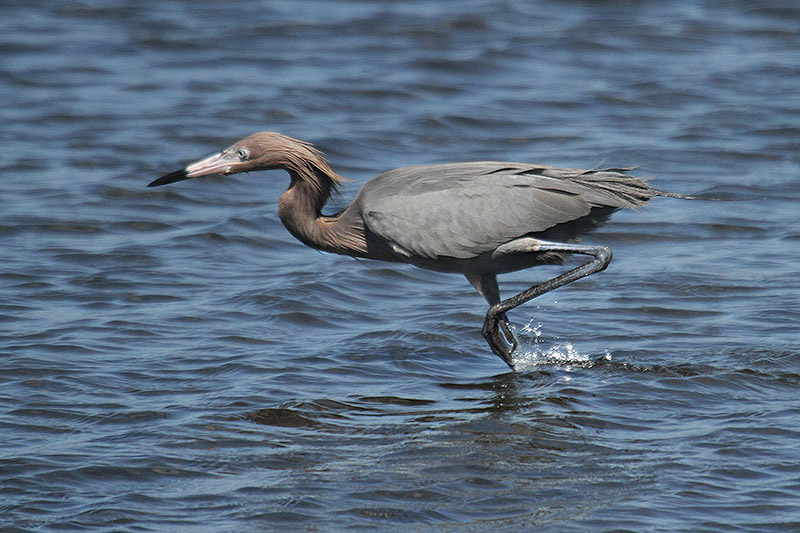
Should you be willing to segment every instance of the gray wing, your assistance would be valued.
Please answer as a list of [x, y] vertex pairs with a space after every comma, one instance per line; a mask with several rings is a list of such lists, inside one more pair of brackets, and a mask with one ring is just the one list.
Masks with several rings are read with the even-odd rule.
[[477, 162], [401, 168], [384, 173], [367, 183], [353, 202], [360, 210], [366, 228], [377, 236], [387, 241], [394, 251], [406, 257], [436, 258], [440, 257], [469, 258], [494, 250], [498, 246], [526, 234], [541, 232], [560, 224], [578, 219], [589, 214], [593, 207], [616, 207], [641, 205], [657, 192], [644, 182], [624, 173], [625, 169], [579, 170], [505, 162]]

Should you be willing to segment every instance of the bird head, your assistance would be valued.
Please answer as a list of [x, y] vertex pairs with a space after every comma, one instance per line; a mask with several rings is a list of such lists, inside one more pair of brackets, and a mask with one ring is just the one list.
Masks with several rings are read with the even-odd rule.
[[241, 172], [284, 168], [299, 176], [309, 175], [313, 176], [318, 171], [329, 174], [334, 184], [338, 184], [340, 177], [331, 171], [321, 153], [308, 143], [274, 132], [259, 132], [242, 139], [220, 152], [188, 165], [182, 169], [163, 176], [150, 183], [148, 187], [159, 186], [201, 176], [213, 174], [229, 175]]

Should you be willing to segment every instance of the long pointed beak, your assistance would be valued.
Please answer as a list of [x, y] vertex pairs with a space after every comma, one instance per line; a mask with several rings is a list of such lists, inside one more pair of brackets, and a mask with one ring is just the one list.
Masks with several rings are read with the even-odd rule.
[[182, 169], [163, 176], [153, 181], [146, 186], [148, 187], [155, 187], [164, 185], [187, 179], [189, 179], [186, 169]]
[[196, 177], [212, 174], [230, 174], [239, 162], [238, 158], [233, 154], [224, 151], [189, 165], [183, 169], [165, 175], [149, 183], [147, 187], [153, 187], [160, 186]]

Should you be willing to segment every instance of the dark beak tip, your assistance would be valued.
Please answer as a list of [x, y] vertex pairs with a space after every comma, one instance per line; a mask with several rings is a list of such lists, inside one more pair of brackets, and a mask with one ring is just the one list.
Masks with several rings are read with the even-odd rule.
[[165, 185], [176, 182], [184, 180], [189, 179], [188, 174], [185, 169], [181, 169], [181, 170], [173, 172], [169, 174], [163, 176], [153, 181], [146, 186], [148, 187], [155, 187]]

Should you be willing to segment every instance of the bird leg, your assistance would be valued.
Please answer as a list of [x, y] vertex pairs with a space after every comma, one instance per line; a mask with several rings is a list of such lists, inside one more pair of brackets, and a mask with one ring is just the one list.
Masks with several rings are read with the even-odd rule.
[[[494, 353], [500, 357], [514, 370], [511, 353], [517, 348], [517, 343], [510, 329], [506, 312], [545, 293], [604, 269], [608, 266], [612, 257], [610, 249], [605, 246], [588, 246], [566, 243], [556, 243], [527, 238], [521, 238], [501, 246], [494, 252], [496, 256], [513, 253], [552, 252], [588, 255], [593, 257], [592, 260], [545, 282], [533, 286], [525, 291], [490, 306], [481, 332]], [[505, 339], [500, 336], [501, 329]]]
[[[505, 313], [501, 313], [494, 322], [485, 322], [482, 332], [484, 337], [489, 341], [495, 354], [501, 355], [498, 351], [504, 349], [508, 352], [508, 344], [512, 345], [511, 352], [517, 347], [517, 342], [511, 330], [509, 321]], [[492, 274], [485, 274], [465, 273], [466, 277], [479, 293], [486, 299], [490, 306], [500, 302], [500, 295], [496, 275]], [[502, 329], [505, 341], [500, 337], [498, 327]], [[510, 366], [510, 357], [504, 359]]]
[[[505, 312], [497, 314], [491, 314], [492, 306], [486, 316], [482, 330], [482, 334], [489, 344], [493, 352], [504, 360], [512, 370], [514, 369], [511, 355], [518, 345], [517, 341], [510, 329], [510, 325]], [[502, 329], [503, 337], [499, 334]]]

